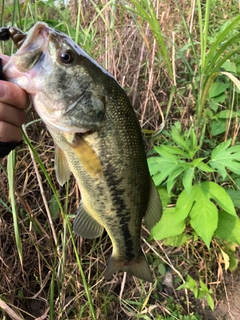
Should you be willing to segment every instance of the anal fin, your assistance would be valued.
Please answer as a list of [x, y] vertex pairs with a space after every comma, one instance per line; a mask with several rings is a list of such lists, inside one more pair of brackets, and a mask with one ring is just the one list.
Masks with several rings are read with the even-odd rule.
[[84, 208], [83, 203], [81, 203], [76, 215], [73, 226], [73, 231], [77, 234], [85, 238], [86, 238], [90, 239], [100, 237], [103, 232], [104, 228], [93, 218], [90, 216]]
[[149, 231], [150, 230], [151, 230], [160, 219], [162, 214], [162, 205], [161, 201], [160, 196], [156, 187], [152, 179], [151, 177], [150, 186], [150, 190], [148, 206], [147, 210], [144, 217], [144, 221]]

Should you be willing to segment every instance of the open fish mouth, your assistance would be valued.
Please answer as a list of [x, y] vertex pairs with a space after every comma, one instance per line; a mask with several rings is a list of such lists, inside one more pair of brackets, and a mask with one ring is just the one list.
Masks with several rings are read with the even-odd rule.
[[[16, 40], [18, 45], [22, 43], [17, 53], [18, 54], [13, 55], [12, 58], [15, 64], [20, 72], [26, 72], [33, 68], [39, 60], [48, 46], [49, 28], [45, 23], [38, 23], [26, 34], [19, 34], [13, 35], [13, 40]], [[20, 38], [20, 43], [19, 41]]]
[[29, 52], [37, 49], [38, 48], [42, 48], [44, 44], [45, 43], [46, 43], [48, 38], [50, 29], [49, 28], [46, 24], [42, 22], [38, 22], [32, 29], [30, 29], [25, 38], [23, 42], [20, 46], [18, 52], [18, 54], [20, 54], [27, 51]]

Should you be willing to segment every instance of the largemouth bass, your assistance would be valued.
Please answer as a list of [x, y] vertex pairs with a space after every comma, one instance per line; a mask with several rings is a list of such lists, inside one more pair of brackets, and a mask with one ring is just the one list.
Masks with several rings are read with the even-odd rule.
[[113, 248], [105, 274], [105, 278], [110, 278], [116, 271], [124, 271], [144, 280], [152, 281], [152, 276], [146, 259], [141, 248], [141, 227], [143, 217], [147, 226], [150, 230], [160, 219], [162, 208], [159, 194], [151, 179], [147, 165], [143, 139], [140, 126], [134, 111], [126, 94], [113, 77], [66, 35], [50, 27], [45, 23], [37, 22], [27, 34], [11, 26], [8, 32], [5, 28], [3, 40], [11, 37], [19, 49], [4, 67], [3, 72], [6, 79], [18, 85], [29, 93], [34, 107], [52, 135], [56, 146], [55, 153], [55, 167], [57, 179], [61, 186], [66, 182], [72, 172], [76, 179], [81, 193], [81, 204], [75, 217], [73, 229], [75, 233], [85, 238], [92, 238], [99, 237], [105, 228], [112, 242]]

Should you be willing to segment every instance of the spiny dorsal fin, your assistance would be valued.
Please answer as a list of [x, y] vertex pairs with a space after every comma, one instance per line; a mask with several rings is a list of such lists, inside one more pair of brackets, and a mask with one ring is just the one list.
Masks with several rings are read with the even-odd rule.
[[64, 135], [70, 147], [88, 173], [94, 178], [102, 176], [102, 166], [100, 160], [95, 152], [86, 141], [82, 137], [72, 134], [66, 134]]
[[56, 176], [58, 183], [62, 186], [64, 185], [69, 178], [71, 173], [67, 160], [63, 151], [56, 145], [55, 148], [55, 168]]
[[144, 217], [144, 221], [149, 231], [150, 230], [151, 230], [160, 219], [162, 214], [162, 205], [160, 197], [157, 189], [151, 177], [150, 186], [150, 192], [148, 206], [147, 210]]
[[76, 215], [73, 226], [73, 231], [77, 234], [85, 238], [86, 238], [90, 239], [100, 237], [103, 232], [104, 228], [93, 218], [90, 216], [84, 208], [83, 203], [81, 203]]

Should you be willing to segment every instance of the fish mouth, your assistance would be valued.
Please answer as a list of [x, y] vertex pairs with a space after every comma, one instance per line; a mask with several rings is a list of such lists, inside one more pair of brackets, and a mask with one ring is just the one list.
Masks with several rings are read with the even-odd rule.
[[47, 48], [49, 40], [49, 36], [50, 30], [47, 24], [42, 22], [38, 22], [32, 29], [30, 29], [18, 51], [12, 58], [15, 64], [20, 72], [26, 72], [33, 68], [39, 60], [44, 52]]

